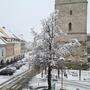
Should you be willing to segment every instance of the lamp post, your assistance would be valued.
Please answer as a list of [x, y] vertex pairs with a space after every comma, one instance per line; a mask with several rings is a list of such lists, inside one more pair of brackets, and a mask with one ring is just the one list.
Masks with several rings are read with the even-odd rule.
[[28, 54], [29, 58], [28, 59], [29, 67], [29, 71], [30, 69], [30, 67], [32, 63], [31, 64], [32, 60], [31, 53], [30, 51]]
[[64, 90], [63, 85], [63, 77], [64, 71], [63, 73], [64, 67], [64, 58], [60, 58], [61, 68], [61, 86], [60, 90]]
[[81, 75], [82, 65], [82, 61], [80, 61], [79, 72], [79, 80], [81, 80]]

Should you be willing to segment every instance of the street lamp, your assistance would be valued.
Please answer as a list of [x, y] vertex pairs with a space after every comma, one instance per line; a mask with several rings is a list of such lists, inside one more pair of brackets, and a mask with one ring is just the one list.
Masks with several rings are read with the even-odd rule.
[[64, 66], [64, 58], [60, 58], [61, 70], [61, 86], [60, 90], [64, 90], [63, 87], [63, 76], [64, 72], [63, 74]]
[[82, 61], [80, 60], [79, 72], [79, 80], [81, 80], [81, 75], [82, 65]]

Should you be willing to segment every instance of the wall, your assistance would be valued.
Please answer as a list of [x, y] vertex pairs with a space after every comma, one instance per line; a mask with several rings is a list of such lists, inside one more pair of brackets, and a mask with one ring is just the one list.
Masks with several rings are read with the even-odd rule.
[[87, 49], [88, 59], [89, 64], [90, 62], [90, 34], [88, 34], [87, 37]]
[[14, 56], [16, 57], [20, 55], [21, 53], [21, 46], [19, 42], [15, 42], [17, 43], [14, 43]]
[[14, 44], [12, 43], [7, 43], [6, 47], [5, 45], [6, 53], [6, 58], [9, 59], [13, 58], [14, 56]]
[[[87, 51], [86, 50], [87, 33], [87, 0], [55, 0], [55, 10], [59, 10], [59, 14], [58, 16], [59, 20], [58, 18], [59, 23], [57, 23], [60, 27], [60, 28], [62, 31], [67, 33], [69, 38], [77, 38], [81, 43], [80, 54], [81, 52], [80, 57], [80, 59], [83, 60], [87, 61], [85, 60], [87, 60], [87, 56], [85, 55]], [[71, 23], [71, 29], [70, 31], [69, 23]]]
[[[83, 34], [85, 36], [87, 32], [87, 2], [83, 3], [83, 2], [84, 1], [85, 1], [87, 0], [83, 0], [83, 1], [81, 0], [76, 0], [78, 1], [75, 0], [56, 0], [55, 7], [55, 9], [59, 10], [59, 24], [62, 31], [67, 33], [72, 34], [75, 36], [77, 35], [77, 39], [79, 36], [79, 39], [83, 37]], [[69, 23], [72, 23], [72, 29], [70, 32], [69, 29]], [[70, 15], [70, 9], [72, 11], [72, 15]], [[87, 35], [84, 39], [85, 42], [86, 40]], [[80, 4], [79, 1], [82, 1], [82, 4], [81, 2]], [[78, 3], [73, 3], [74, 2], [78, 2]]]
[[4, 46], [0, 45], [0, 62], [3, 58], [4, 61], [6, 57], [6, 50]]

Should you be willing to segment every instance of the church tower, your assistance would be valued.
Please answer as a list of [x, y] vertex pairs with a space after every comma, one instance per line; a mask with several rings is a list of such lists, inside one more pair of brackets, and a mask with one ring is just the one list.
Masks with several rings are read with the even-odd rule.
[[60, 27], [62, 31], [67, 33], [70, 38], [77, 38], [82, 44], [82, 46], [84, 50], [80, 50], [85, 54], [86, 48], [87, 34], [87, 2], [88, 4], [87, 0], [55, 0], [55, 10], [58, 10], [59, 11], [59, 15], [58, 15]]

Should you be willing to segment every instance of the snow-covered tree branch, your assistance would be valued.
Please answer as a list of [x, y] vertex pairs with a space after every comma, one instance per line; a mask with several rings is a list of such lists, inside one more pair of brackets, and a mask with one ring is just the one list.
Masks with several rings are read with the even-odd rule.
[[57, 38], [62, 36], [66, 37], [67, 34], [62, 32], [60, 29], [61, 28], [57, 25], [58, 21], [57, 12], [56, 12], [52, 14], [52, 16], [51, 14], [49, 18], [43, 20], [42, 23], [42, 28], [43, 26], [41, 33], [39, 34], [37, 34], [33, 31], [35, 37], [34, 40], [35, 38], [34, 43], [35, 45], [32, 51], [33, 53], [33, 62], [35, 66], [39, 66], [40, 68], [47, 67], [48, 67], [48, 90], [51, 90], [51, 65], [56, 65], [57, 61], [58, 63], [61, 62], [62, 64], [62, 59], [61, 59], [62, 57], [64, 61], [64, 58], [69, 57], [71, 55], [75, 55], [80, 46], [80, 44], [77, 39], [72, 39], [67, 41], [69, 42], [65, 43], [61, 44], [62, 43], [56, 42]]

